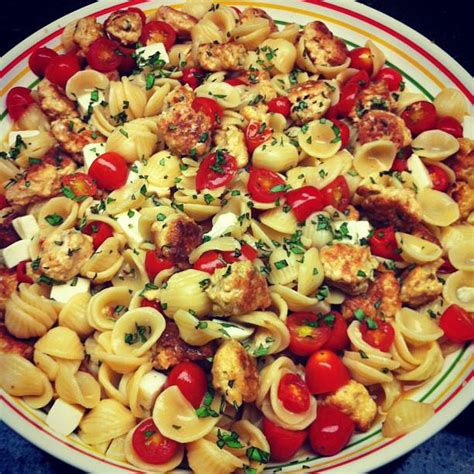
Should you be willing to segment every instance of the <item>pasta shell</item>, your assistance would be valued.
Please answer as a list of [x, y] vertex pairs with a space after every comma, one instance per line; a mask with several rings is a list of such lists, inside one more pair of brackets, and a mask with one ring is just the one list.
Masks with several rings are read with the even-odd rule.
[[100, 331], [112, 330], [117, 319], [129, 306], [131, 300], [131, 296], [127, 288], [123, 287], [113, 287], [111, 288], [105, 288], [94, 295], [90, 300], [87, 308], [88, 322], [90, 326]]
[[438, 116], [442, 117], [449, 116], [453, 117], [461, 123], [465, 115], [468, 115], [468, 105], [465, 97], [459, 90], [452, 88], [445, 88], [436, 96], [433, 102]]
[[338, 128], [330, 121], [326, 119], [320, 119], [308, 123], [299, 139], [300, 146], [308, 155], [322, 159], [326, 159], [331, 157], [339, 151], [341, 145], [340, 132]]
[[41, 371], [25, 358], [15, 354], [0, 354], [0, 364], [2, 368], [0, 372], [0, 385], [9, 395], [16, 396], [34, 396], [41, 395], [44, 391], [43, 379], [39, 375], [43, 375]]
[[58, 325], [69, 328], [77, 333], [79, 337], [84, 338], [90, 335], [95, 329], [88, 323], [87, 310], [88, 304], [91, 298], [90, 293], [86, 293], [80, 293], [75, 295], [64, 305], [59, 314], [58, 321]]
[[36, 342], [35, 348], [43, 353], [54, 357], [58, 357], [63, 359], [80, 360], [84, 359], [84, 350], [81, 342], [76, 332], [66, 327], [59, 326], [49, 330], [49, 331]]
[[91, 69], [80, 71], [69, 78], [66, 84], [65, 91], [68, 98], [75, 101], [81, 95], [94, 90], [105, 90], [109, 85], [109, 79], [103, 74], [98, 71]]
[[274, 133], [272, 139], [258, 146], [254, 151], [252, 156], [253, 162], [256, 167], [266, 168], [276, 172], [285, 171], [295, 166], [298, 162], [298, 150], [291, 142], [290, 138], [284, 134], [280, 133]]
[[231, 31], [231, 35], [237, 43], [243, 44], [247, 50], [254, 50], [268, 37], [271, 31], [270, 24], [268, 20], [264, 18], [255, 18], [241, 25], [239, 25]]
[[426, 223], [441, 227], [446, 227], [452, 224], [458, 220], [460, 216], [460, 213], [458, 205], [450, 196], [443, 192], [427, 188], [419, 191], [417, 196], [417, 200], [421, 207], [423, 219]]
[[354, 167], [360, 176], [367, 177], [373, 173], [379, 173], [384, 171], [388, 171], [391, 167], [395, 158], [396, 152], [396, 147], [394, 143], [388, 140], [376, 140], [357, 147], [354, 159]]
[[467, 272], [474, 272], [474, 246], [472, 245], [472, 241], [464, 241], [459, 245], [451, 247], [448, 251], [449, 261], [456, 269], [461, 270]]
[[462, 271], [458, 271], [449, 275], [443, 288], [443, 296], [448, 303], [460, 306], [469, 312], [474, 312], [474, 273]]
[[401, 250], [401, 256], [406, 262], [423, 264], [424, 263], [432, 262], [440, 258], [442, 254], [442, 250], [438, 245], [410, 234], [400, 232], [396, 232], [395, 235], [399, 249]]
[[418, 135], [412, 142], [411, 146], [413, 150], [416, 150], [417, 155], [424, 158], [428, 158], [435, 161], [441, 161], [447, 158], [457, 152], [459, 148], [459, 144], [456, 138], [450, 134], [441, 130], [428, 130]]
[[435, 341], [443, 335], [443, 331], [439, 327], [434, 321], [434, 320], [416, 311], [407, 308], [403, 308], [395, 315], [395, 320], [402, 333], [409, 342], [416, 345], [420, 345]]
[[427, 422], [435, 413], [433, 406], [429, 404], [417, 402], [412, 400], [403, 399], [395, 403], [389, 410], [382, 428], [382, 434], [386, 437], [397, 437], [412, 431], [418, 428]]

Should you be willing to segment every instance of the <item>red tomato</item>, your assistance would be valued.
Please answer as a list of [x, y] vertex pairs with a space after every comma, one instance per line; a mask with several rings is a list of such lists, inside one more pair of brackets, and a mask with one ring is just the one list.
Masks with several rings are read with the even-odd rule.
[[315, 212], [320, 211], [325, 207], [325, 200], [321, 191], [312, 186], [305, 186], [294, 190], [288, 191], [286, 195], [286, 203], [291, 206], [293, 212], [299, 223], [302, 222], [310, 215]]
[[436, 110], [433, 104], [427, 101], [417, 101], [410, 105], [402, 112], [401, 117], [413, 135], [415, 136], [425, 131], [433, 129], [436, 127]]
[[184, 396], [192, 405], [195, 409], [199, 407], [207, 391], [208, 384], [205, 371], [198, 365], [192, 362], [181, 362], [174, 367], [169, 374], [166, 383], [166, 387], [177, 385]]
[[194, 269], [206, 272], [212, 275], [216, 269], [225, 267], [226, 263], [223, 257], [219, 252], [215, 251], [209, 251], [204, 253], [194, 262], [193, 267]]
[[10, 89], [7, 95], [6, 102], [7, 109], [11, 119], [15, 121], [19, 119], [28, 108], [34, 101], [31, 95], [31, 90], [25, 87], [18, 86]]
[[307, 430], [295, 431], [286, 429], [275, 424], [265, 417], [263, 419], [263, 431], [270, 446], [271, 458], [273, 461], [282, 462], [292, 459], [302, 446], [305, 441], [307, 436]]
[[156, 275], [163, 270], [171, 268], [174, 266], [173, 262], [163, 257], [158, 256], [154, 250], [148, 250], [145, 257], [145, 269], [148, 276], [151, 281], [155, 280]]
[[400, 172], [407, 171], [408, 169], [407, 165], [407, 161], [406, 159], [396, 158], [395, 159], [391, 167], [391, 171], [396, 171]]
[[125, 160], [120, 154], [113, 152], [108, 152], [101, 155], [93, 162], [88, 171], [89, 176], [93, 177], [99, 188], [109, 191], [112, 191], [121, 187], [125, 184], [129, 173], [129, 169]]
[[350, 137], [350, 130], [347, 124], [337, 119], [332, 119], [333, 124], [339, 129], [341, 142], [341, 149], [345, 147], [349, 141]]
[[[130, 75], [136, 68], [136, 61], [133, 56], [135, 52], [135, 50], [131, 48], [128, 48], [119, 44], [116, 53], [120, 56], [121, 60], [120, 64], [117, 68], [118, 72], [122, 75]], [[120, 50], [120, 55], [119, 53]]]
[[378, 81], [382, 80], [386, 83], [389, 90], [392, 91], [400, 90], [400, 86], [403, 80], [402, 75], [396, 70], [392, 68], [386, 67], [388, 68], [383, 68], [378, 71], [374, 78], [374, 81]]
[[333, 121], [339, 118], [339, 115], [338, 104], [334, 104], [336, 105], [332, 105], [328, 110], [325, 115], [325, 119], [326, 118], [330, 120]]
[[136, 7], [129, 7], [127, 10], [128, 12], [133, 13], [138, 13], [140, 16], [142, 21], [142, 25], [146, 23], [146, 16], [144, 12], [140, 9]]
[[327, 185], [321, 189], [321, 191], [324, 201], [324, 205], [330, 205], [342, 212], [346, 209], [350, 202], [350, 191], [346, 179], [342, 176], [338, 176], [337, 178]]
[[203, 81], [207, 73], [203, 69], [196, 67], [189, 67], [191, 68], [186, 68], [182, 70], [182, 77], [179, 79], [182, 85], [189, 85], [193, 90], [199, 86]]
[[101, 72], [110, 72], [117, 69], [121, 63], [123, 57], [122, 52], [117, 42], [103, 37], [100, 37], [92, 43], [86, 55], [88, 63], [91, 68]]
[[132, 445], [135, 452], [142, 461], [152, 464], [162, 464], [168, 462], [176, 453], [179, 447], [179, 443], [163, 436], [154, 423], [152, 418], [149, 418], [142, 421], [135, 429], [132, 436]]
[[401, 261], [401, 258], [397, 243], [393, 226], [387, 226], [389, 227], [375, 229], [372, 236], [369, 239], [369, 243], [372, 254], [384, 258], [399, 261]]
[[143, 45], [147, 45], [157, 43], [163, 43], [167, 51], [173, 46], [176, 41], [176, 33], [172, 26], [162, 21], [151, 21], [144, 25], [141, 36], [140, 41]]
[[288, 97], [277, 97], [270, 100], [268, 104], [268, 108], [269, 112], [274, 113], [278, 113], [283, 115], [287, 118], [290, 114], [291, 108], [291, 103]]
[[108, 224], [100, 221], [89, 222], [82, 230], [82, 233], [86, 234], [91, 236], [93, 240], [93, 246], [96, 251], [101, 245], [104, 241], [113, 236], [114, 231], [112, 227]]
[[457, 270], [451, 263], [448, 258], [445, 258], [442, 265], [439, 268], [439, 272], [442, 273], [453, 273], [457, 271]]
[[29, 58], [28, 62], [29, 66], [33, 73], [38, 76], [43, 77], [45, 73], [46, 68], [52, 59], [58, 55], [55, 51], [51, 49], [46, 47], [35, 49]]
[[32, 278], [27, 275], [26, 270], [27, 261], [20, 261], [16, 267], [16, 274], [17, 282], [20, 283], [26, 283], [33, 284], [34, 282]]
[[432, 181], [433, 185], [433, 189], [438, 191], [445, 192], [448, 188], [450, 184], [450, 181], [448, 173], [440, 167], [435, 165], [431, 165], [427, 164], [426, 167], [428, 171]]
[[309, 409], [310, 405], [311, 395], [305, 382], [299, 375], [291, 373], [286, 373], [280, 380], [278, 387], [278, 397], [285, 409], [293, 413], [304, 413]]
[[463, 138], [463, 127], [454, 117], [448, 116], [438, 118], [436, 124], [435, 128], [443, 131], [452, 135], [456, 138]]
[[311, 393], [316, 395], [334, 391], [345, 385], [349, 382], [350, 378], [349, 372], [342, 362], [334, 352], [327, 350], [320, 350], [312, 355], [307, 362], [305, 371], [306, 377], [306, 382]]
[[318, 409], [317, 417], [309, 429], [309, 439], [312, 449], [318, 454], [324, 456], [331, 456], [336, 454], [342, 450], [348, 443], [355, 429], [355, 425], [350, 417], [331, 405], [323, 405], [319, 404]]
[[459, 306], [452, 303], [443, 313], [439, 321], [439, 325], [444, 332], [444, 335], [450, 340], [454, 342], [461, 343], [474, 339], [474, 315], [468, 312]]
[[224, 259], [227, 263], [233, 263], [239, 261], [244, 261], [246, 260], [251, 261], [255, 260], [258, 256], [257, 252], [254, 248], [247, 244], [243, 244], [240, 250], [232, 251], [222, 251], [222, 255]]
[[9, 206], [9, 204], [6, 198], [3, 194], [0, 194], [0, 210], [5, 208]]
[[361, 70], [348, 79], [345, 83], [344, 86], [351, 84], [355, 84], [359, 87], [359, 91], [360, 90], [366, 87], [370, 84], [370, 79], [369, 75], [365, 70]]
[[309, 312], [295, 312], [288, 317], [286, 323], [290, 336], [290, 340], [289, 349], [295, 354], [299, 356], [308, 356], [322, 348], [331, 336], [331, 326], [325, 323], [324, 318], [320, 318], [316, 314]]
[[209, 98], [198, 97], [193, 100], [192, 104], [192, 108], [196, 111], [200, 111], [206, 114], [211, 119], [213, 128], [217, 126], [216, 125], [221, 123], [222, 118], [223, 114], [223, 109], [217, 101]]
[[392, 325], [377, 318], [375, 321], [377, 328], [371, 329], [366, 321], [362, 322], [360, 328], [363, 340], [372, 346], [384, 352], [388, 352], [388, 351], [394, 340], [395, 334], [394, 330]]
[[249, 151], [251, 153], [259, 146], [270, 139], [272, 135], [272, 129], [265, 125], [267, 124], [253, 120], [252, 119], [246, 127], [245, 134], [246, 144]]
[[346, 348], [349, 344], [349, 339], [347, 333], [347, 324], [345, 320], [339, 312], [335, 311], [332, 311], [326, 315], [326, 321], [328, 316], [334, 316], [334, 321], [332, 325], [331, 335], [322, 348], [327, 349], [334, 351], [338, 351]]
[[76, 56], [68, 54], [63, 54], [52, 58], [45, 70], [45, 77], [51, 82], [59, 86], [64, 88], [67, 82], [76, 72], [80, 71], [80, 64], [78, 59]]
[[233, 178], [237, 170], [237, 163], [235, 158], [226, 152], [218, 149], [217, 151], [208, 155], [201, 161], [196, 177], [196, 188], [198, 192], [202, 191], [204, 189], [216, 189], [229, 183]]
[[97, 187], [94, 181], [88, 174], [78, 172], [73, 174], [62, 177], [61, 180], [62, 186], [69, 188], [75, 196], [77, 201], [83, 201], [86, 197], [95, 195], [97, 191]]
[[265, 203], [273, 202], [284, 196], [285, 183], [284, 179], [279, 175], [273, 171], [262, 168], [254, 168], [252, 167], [250, 171], [247, 187], [251, 197], [255, 201]]
[[140, 304], [140, 307], [148, 307], [153, 308], [160, 312], [161, 313], [163, 313], [163, 309], [159, 301], [155, 300], [149, 300], [145, 298], [143, 298]]
[[229, 78], [224, 81], [230, 85], [235, 86], [243, 85], [244, 83], [241, 79], [237, 78]]
[[371, 52], [369, 48], [365, 47], [360, 47], [352, 50], [348, 53], [351, 60], [350, 67], [357, 69], [366, 71], [368, 75], [371, 75], [373, 70], [373, 57]]
[[354, 107], [356, 102], [356, 98], [360, 90], [359, 84], [354, 83], [350, 83], [342, 87], [340, 98], [337, 104], [337, 108], [339, 116], [343, 117], [347, 117]]

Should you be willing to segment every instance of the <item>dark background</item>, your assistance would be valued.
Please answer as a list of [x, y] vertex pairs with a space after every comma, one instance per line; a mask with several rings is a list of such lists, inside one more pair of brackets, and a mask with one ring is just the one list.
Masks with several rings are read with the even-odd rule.
[[[439, 46], [460, 63], [471, 75], [474, 71], [474, 52], [472, 34], [473, 3], [465, 1], [452, 1], [439, 4], [432, 1], [418, 0], [366, 0], [359, 2], [379, 10], [401, 21], [421, 33]], [[374, 472], [374, 474], [397, 473], [395, 474], [470, 473], [474, 464], [474, 456], [472, 447], [474, 411], [473, 405], [443, 430], [428, 441], [408, 454]], [[4, 54], [12, 47], [32, 33], [56, 19], [92, 2], [85, 0], [66, 0], [58, 1], [44, 0], [34, 3], [22, 3], [18, 0], [2, 0], [0, 20], [0, 54]], [[36, 473], [46, 474], [57, 473], [68, 473], [75, 474], [80, 472], [36, 448], [0, 422], [0, 472], [5, 474]]]

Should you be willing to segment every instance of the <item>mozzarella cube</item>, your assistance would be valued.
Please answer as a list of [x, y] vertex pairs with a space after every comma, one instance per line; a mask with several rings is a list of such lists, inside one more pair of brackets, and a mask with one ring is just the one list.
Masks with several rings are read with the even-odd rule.
[[12, 268], [16, 266], [21, 262], [26, 260], [30, 260], [30, 254], [29, 250], [31, 242], [30, 238], [17, 241], [2, 250], [3, 258], [5, 264], [8, 268]]
[[167, 376], [155, 370], [152, 370], [143, 376], [140, 382], [138, 392], [138, 398], [141, 404], [145, 409], [150, 410], [152, 409], [158, 395], [162, 390], [166, 382]]
[[131, 247], [137, 247], [143, 243], [144, 239], [139, 230], [138, 226], [139, 220], [141, 216], [139, 212], [134, 210], [130, 210], [126, 212], [116, 215], [116, 222], [121, 228], [125, 234], [128, 240]]
[[358, 237], [357, 230], [356, 221], [337, 221], [333, 222], [335, 239], [342, 243], [354, 245], [358, 244]]
[[473, 117], [469, 115], [465, 115], [463, 121], [463, 137], [469, 139], [474, 140], [474, 117]]
[[83, 407], [72, 405], [59, 398], [58, 398], [52, 406], [47, 416], [46, 421], [48, 426], [58, 433], [66, 436], [72, 433], [79, 425], [85, 411]]
[[30, 239], [34, 237], [39, 231], [39, 227], [37, 222], [34, 216], [30, 214], [23, 216], [13, 219], [12, 224], [15, 230], [19, 236], [23, 239]]
[[254, 328], [250, 328], [239, 324], [234, 323], [230, 323], [226, 321], [222, 321], [218, 319], [213, 319], [212, 321], [222, 326], [223, 331], [232, 339], [242, 341], [246, 339], [252, 335], [254, 331]]
[[126, 184], [131, 184], [136, 181], [139, 177], [141, 172], [142, 162], [138, 160], [136, 160], [129, 169], [129, 173], [127, 179]]
[[106, 152], [106, 147], [105, 143], [90, 143], [85, 146], [82, 151], [84, 159], [84, 166], [87, 171], [95, 160], [101, 155]]
[[148, 63], [151, 57], [154, 56], [159, 60], [163, 60], [165, 63], [169, 63], [169, 57], [166, 51], [165, 47], [163, 43], [155, 43], [147, 46], [141, 47], [135, 50], [137, 64], [140, 69], [144, 68]]
[[419, 190], [433, 187], [432, 181], [428, 171], [426, 167], [420, 158], [416, 154], [412, 154], [407, 161], [407, 168], [411, 173], [413, 181], [416, 186]]
[[76, 277], [61, 285], [56, 285], [52, 286], [51, 293], [50, 295], [52, 299], [62, 303], [66, 303], [75, 295], [81, 293], [85, 293], [89, 292], [90, 286], [90, 281], [91, 280], [79, 277]]
[[17, 137], [20, 136], [22, 140], [26, 138], [34, 137], [35, 136], [40, 134], [39, 130], [25, 130], [21, 131], [18, 131], [10, 132], [8, 140], [8, 143], [9, 147], [14, 147], [16, 143]]
[[104, 93], [100, 90], [96, 89], [96, 90], [86, 92], [82, 94], [77, 97], [77, 102], [82, 115], [86, 115], [89, 111], [89, 107], [93, 108], [100, 104], [105, 98]]
[[227, 212], [218, 216], [211, 230], [203, 236], [212, 239], [220, 237], [231, 231], [232, 227], [234, 227], [238, 222], [238, 216], [231, 212]]
[[355, 221], [355, 227], [357, 234], [357, 240], [359, 244], [362, 239], [368, 239], [373, 228], [372, 227], [368, 221]]

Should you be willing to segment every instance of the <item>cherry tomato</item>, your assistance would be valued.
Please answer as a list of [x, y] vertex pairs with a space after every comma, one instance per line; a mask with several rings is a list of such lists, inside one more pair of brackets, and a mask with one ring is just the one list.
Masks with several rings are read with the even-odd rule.
[[360, 89], [359, 85], [355, 83], [350, 83], [342, 87], [341, 94], [337, 107], [338, 113], [340, 117], [347, 117], [354, 107], [356, 103], [356, 99]]
[[198, 192], [202, 191], [204, 189], [216, 189], [229, 183], [233, 178], [237, 170], [237, 163], [235, 158], [226, 152], [218, 149], [217, 151], [206, 156], [200, 164], [196, 177], [196, 188]]
[[10, 89], [7, 95], [6, 102], [7, 109], [11, 119], [15, 121], [19, 119], [28, 108], [34, 101], [31, 95], [31, 90], [25, 87], [18, 86]]
[[360, 326], [360, 330], [362, 335], [363, 340], [372, 346], [384, 352], [388, 352], [388, 351], [394, 340], [395, 334], [394, 330], [391, 324], [383, 321], [379, 319], [374, 320], [377, 326], [373, 329], [371, 329], [366, 321], [362, 322]]
[[383, 68], [378, 71], [374, 78], [374, 81], [379, 81], [384, 80], [387, 86], [390, 91], [396, 91], [400, 89], [400, 86], [403, 80], [402, 75], [396, 70], [392, 68], [386, 67], [388, 68]]
[[109, 191], [112, 191], [121, 187], [126, 183], [128, 177], [129, 171], [126, 160], [119, 154], [114, 152], [107, 152], [96, 158], [90, 167], [88, 173], [96, 182], [99, 188]]
[[262, 168], [251, 168], [247, 185], [248, 190], [252, 199], [258, 202], [265, 203], [273, 202], [284, 196], [285, 183], [284, 179], [279, 175], [273, 171]]
[[312, 186], [305, 186], [294, 190], [288, 191], [286, 195], [286, 203], [291, 206], [293, 212], [298, 222], [302, 222], [310, 215], [315, 212], [320, 211], [325, 207], [325, 200], [321, 191]]
[[415, 136], [425, 131], [433, 129], [436, 127], [436, 111], [435, 107], [431, 102], [425, 101], [417, 101], [410, 105], [402, 112], [401, 117], [413, 135]]
[[96, 250], [101, 246], [104, 241], [113, 236], [114, 231], [112, 227], [108, 224], [100, 221], [89, 222], [82, 230], [82, 234], [83, 233], [92, 237], [94, 250]]
[[233, 86], [237, 86], [245, 84], [241, 79], [237, 78], [228, 78], [230, 79], [226, 79], [225, 82]]
[[193, 90], [199, 86], [203, 81], [206, 76], [206, 72], [202, 69], [197, 67], [189, 67], [191, 68], [186, 68], [182, 70], [182, 77], [179, 79], [182, 85], [189, 85]]
[[332, 119], [333, 124], [338, 128], [340, 133], [339, 133], [341, 141], [341, 149], [345, 147], [348, 143], [350, 138], [350, 130], [347, 124], [337, 119]]
[[65, 176], [61, 178], [61, 182], [63, 187], [67, 187], [74, 195], [77, 200], [81, 201], [85, 199], [90, 196], [94, 196], [97, 191], [97, 187], [94, 181], [88, 174], [78, 172], [73, 174]]
[[327, 111], [324, 117], [330, 120], [333, 121], [339, 118], [339, 115], [338, 104], [334, 104], [336, 105], [332, 105]]
[[175, 44], [176, 40], [176, 33], [172, 26], [162, 21], [151, 21], [144, 25], [140, 41], [143, 45], [147, 45], [157, 43], [163, 43], [167, 51]]
[[401, 258], [397, 243], [393, 226], [387, 226], [389, 227], [375, 229], [372, 236], [369, 239], [369, 243], [372, 254], [384, 258], [399, 261], [401, 261]]
[[426, 167], [428, 171], [432, 181], [433, 185], [433, 189], [439, 191], [444, 192], [449, 188], [450, 182], [449, 176], [445, 170], [438, 166], [434, 165], [429, 165], [429, 163]]
[[144, 12], [140, 9], [136, 7], [130, 7], [126, 10], [131, 13], [136, 13], [140, 15], [142, 21], [142, 25], [146, 23], [146, 16]]
[[226, 263], [223, 257], [220, 252], [214, 251], [209, 251], [204, 253], [194, 262], [193, 267], [194, 269], [206, 272], [212, 275], [216, 269], [225, 267]]
[[309, 312], [295, 312], [288, 317], [286, 323], [290, 336], [290, 340], [289, 349], [295, 354], [299, 356], [308, 356], [322, 348], [326, 342], [330, 339], [332, 330], [330, 325], [325, 323], [324, 318], [320, 318], [316, 314]]
[[325, 405], [319, 404], [318, 409], [317, 417], [309, 429], [309, 439], [312, 449], [318, 454], [324, 456], [331, 456], [336, 454], [342, 450], [348, 443], [355, 429], [355, 425], [350, 417], [331, 405]]
[[140, 307], [148, 307], [153, 308], [160, 312], [161, 313], [163, 313], [163, 309], [159, 301], [155, 300], [149, 300], [145, 298], [144, 298], [141, 300]]
[[145, 269], [148, 276], [151, 281], [155, 280], [156, 275], [163, 270], [171, 268], [174, 266], [173, 262], [163, 257], [158, 256], [155, 250], [150, 250], [146, 252], [145, 261]]
[[457, 270], [451, 263], [448, 258], [445, 258], [442, 265], [439, 268], [439, 272], [442, 273], [453, 273], [457, 271]]
[[117, 68], [119, 74], [124, 75], [130, 75], [137, 67], [135, 58], [133, 57], [135, 50], [131, 48], [128, 48], [124, 46], [119, 44], [115, 54], [120, 55], [121, 61]]
[[271, 458], [273, 461], [280, 462], [284, 462], [292, 459], [302, 446], [306, 439], [307, 435], [307, 431], [305, 430], [296, 431], [286, 429], [272, 422], [264, 416], [263, 421], [263, 432], [270, 446]]
[[360, 70], [362, 71], [359, 71], [351, 77], [345, 82], [344, 86], [351, 84], [356, 84], [359, 88], [359, 90], [363, 90], [362, 89], [367, 87], [370, 83], [370, 79], [369, 74], [364, 70]]
[[59, 55], [55, 51], [51, 49], [46, 47], [35, 49], [29, 58], [28, 62], [29, 66], [33, 73], [38, 76], [43, 77], [45, 73], [46, 68], [52, 59]]
[[456, 304], [452, 304], [443, 313], [439, 321], [439, 325], [444, 332], [444, 335], [450, 340], [454, 342], [461, 343], [474, 339], [474, 315], [468, 312]]
[[26, 269], [27, 261], [20, 261], [16, 267], [16, 274], [17, 282], [20, 283], [26, 283], [33, 284], [34, 282], [32, 278], [27, 275]]
[[258, 252], [254, 248], [247, 244], [243, 244], [240, 250], [232, 251], [222, 251], [222, 255], [224, 259], [227, 263], [234, 263], [238, 261], [244, 261], [246, 260], [251, 261], [255, 260], [258, 256]]
[[3, 194], [0, 194], [0, 210], [4, 209], [4, 208], [9, 206], [8, 200], [6, 198]]
[[463, 138], [463, 126], [453, 117], [449, 116], [445, 116], [437, 119], [435, 128], [443, 131], [452, 135], [456, 138]]
[[287, 118], [290, 114], [291, 108], [291, 103], [288, 97], [276, 97], [270, 100], [268, 104], [268, 108], [269, 112], [274, 113], [278, 113], [283, 115]]
[[272, 135], [272, 128], [267, 127], [265, 123], [251, 120], [247, 126], [245, 132], [246, 146], [251, 154], [256, 148], [270, 139]]
[[174, 367], [169, 374], [166, 383], [166, 387], [177, 385], [183, 395], [192, 405], [195, 409], [199, 407], [207, 391], [208, 384], [205, 371], [198, 365], [192, 362], [181, 362]]
[[193, 100], [192, 104], [192, 108], [196, 111], [200, 111], [206, 114], [211, 119], [213, 128], [217, 126], [216, 125], [221, 123], [222, 118], [223, 114], [223, 109], [217, 101], [209, 98], [198, 97]]
[[407, 171], [408, 169], [407, 165], [407, 161], [406, 159], [396, 158], [395, 159], [390, 169], [392, 170], [390, 171], [396, 171], [400, 172]]
[[110, 72], [116, 70], [122, 62], [123, 54], [117, 42], [103, 37], [100, 37], [91, 44], [86, 56], [88, 63], [91, 68], [101, 72]]
[[133, 432], [132, 439], [132, 445], [135, 452], [142, 461], [152, 464], [162, 464], [168, 462], [176, 453], [179, 447], [179, 443], [162, 435], [154, 423], [152, 418], [149, 418], [142, 421]]
[[64, 88], [68, 80], [81, 69], [79, 61], [76, 56], [69, 54], [62, 54], [64, 55], [59, 55], [51, 59], [45, 70], [45, 77], [52, 83]]
[[311, 395], [305, 382], [299, 375], [291, 373], [286, 373], [280, 380], [278, 387], [278, 397], [285, 409], [293, 413], [304, 413], [309, 409], [310, 405]]
[[361, 47], [350, 50], [348, 54], [351, 60], [350, 67], [357, 69], [366, 71], [368, 75], [371, 75], [373, 70], [373, 57], [370, 49], [366, 47]]
[[330, 337], [324, 344], [323, 348], [334, 351], [338, 351], [346, 348], [349, 344], [349, 339], [347, 333], [347, 324], [345, 320], [339, 312], [335, 311], [332, 311], [326, 315], [326, 321], [328, 320], [327, 316], [334, 316], [334, 320], [332, 324], [332, 328]]
[[346, 209], [350, 202], [350, 191], [346, 179], [342, 176], [338, 176], [337, 178], [327, 185], [321, 189], [321, 193], [323, 197], [325, 205], [330, 205], [334, 207], [338, 210], [342, 212]]
[[311, 393], [316, 395], [334, 391], [345, 385], [349, 382], [350, 378], [349, 372], [342, 362], [334, 352], [327, 350], [320, 350], [311, 355], [306, 365], [305, 374], [306, 383]]

